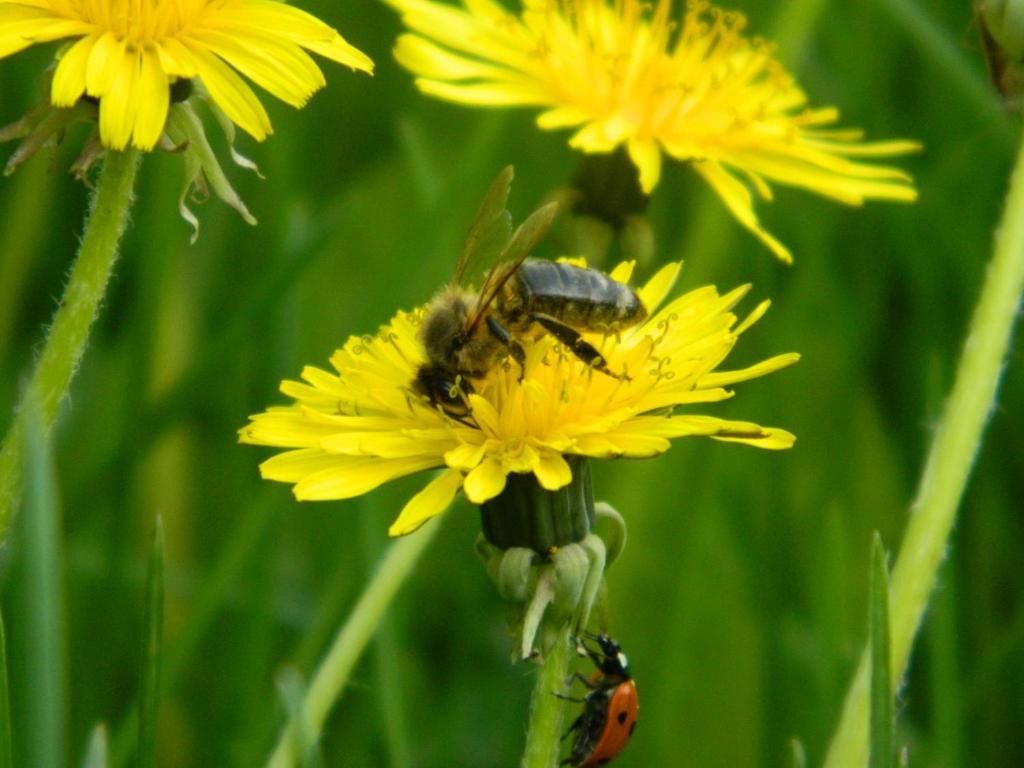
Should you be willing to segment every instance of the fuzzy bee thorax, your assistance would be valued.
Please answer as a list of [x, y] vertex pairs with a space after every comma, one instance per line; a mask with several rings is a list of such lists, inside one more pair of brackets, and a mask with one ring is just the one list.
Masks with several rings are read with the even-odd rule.
[[448, 286], [435, 296], [427, 306], [419, 333], [424, 349], [429, 360], [435, 363], [448, 362], [462, 341], [463, 329], [470, 310], [472, 295], [457, 286]]
[[492, 365], [495, 357], [502, 353], [502, 347], [487, 331], [486, 324], [480, 323], [467, 335], [467, 320], [475, 305], [478, 295], [457, 286], [447, 286], [428, 305], [420, 330], [420, 337], [429, 362], [440, 368], [473, 376], [482, 376]]

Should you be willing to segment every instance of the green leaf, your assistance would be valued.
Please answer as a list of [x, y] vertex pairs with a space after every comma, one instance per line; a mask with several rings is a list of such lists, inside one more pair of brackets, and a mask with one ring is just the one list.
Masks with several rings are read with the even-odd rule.
[[137, 765], [141, 768], [150, 768], [156, 764], [156, 746], [159, 704], [164, 604], [164, 536], [162, 518], [157, 515], [149, 567], [144, 618], [144, 632], [140, 674], [141, 688], [139, 703], [139, 727]]
[[889, 583], [885, 549], [882, 544], [880, 535], [876, 531], [872, 545], [869, 604], [870, 628], [871, 669], [870, 749], [869, 768], [894, 768], [894, 745], [893, 690], [891, 680], [891, 660], [889, 614]]

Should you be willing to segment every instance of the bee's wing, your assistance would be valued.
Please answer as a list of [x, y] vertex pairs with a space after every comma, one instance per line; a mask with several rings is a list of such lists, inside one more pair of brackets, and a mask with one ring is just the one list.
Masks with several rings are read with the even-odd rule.
[[511, 217], [506, 207], [510, 187], [513, 177], [513, 168], [510, 164], [502, 170], [489, 188], [468, 231], [453, 274], [453, 283], [460, 285], [470, 263], [493, 263], [508, 244], [512, 235]]
[[555, 201], [535, 211], [517, 228], [501, 254], [499, 261], [489, 272], [479, 293], [476, 305], [467, 318], [464, 333], [470, 334], [480, 322], [491, 304], [497, 297], [503, 286], [514, 274], [549, 228], [557, 213], [558, 205]]

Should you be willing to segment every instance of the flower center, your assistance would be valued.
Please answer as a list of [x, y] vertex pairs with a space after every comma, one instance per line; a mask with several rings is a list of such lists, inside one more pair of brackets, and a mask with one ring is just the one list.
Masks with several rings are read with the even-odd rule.
[[113, 33], [130, 44], [139, 44], [158, 41], [173, 37], [192, 26], [212, 7], [222, 7], [232, 4], [238, 0], [54, 0], [55, 8], [71, 18], [77, 18], [95, 25], [98, 30]]
[[741, 35], [747, 21], [741, 14], [723, 12], [703, 0], [687, 0], [682, 20], [675, 20], [672, 0], [535, 0], [532, 7], [547, 17], [547, 23], [532, 25], [541, 32], [536, 51], [549, 71], [549, 81], [562, 87], [566, 99], [583, 105], [591, 113], [615, 120], [608, 130], [642, 138], [676, 136], [681, 133], [719, 136], [762, 117], [767, 106], [790, 86], [789, 80], [772, 64], [770, 46], [759, 40], [748, 41]]

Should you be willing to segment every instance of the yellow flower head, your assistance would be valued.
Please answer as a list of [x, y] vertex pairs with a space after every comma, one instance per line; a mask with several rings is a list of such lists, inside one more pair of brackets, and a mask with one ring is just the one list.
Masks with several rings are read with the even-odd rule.
[[[771, 449], [790, 448], [795, 438], [784, 430], [674, 410], [678, 407], [720, 401], [732, 396], [729, 385], [769, 373], [796, 362], [798, 355], [786, 353], [741, 370], [715, 371], [740, 337], [769, 307], [766, 300], [741, 322], [732, 310], [749, 289], [747, 285], [721, 296], [712, 285], [692, 291], [663, 304], [679, 272], [679, 264], [664, 267], [636, 293], [649, 314], [645, 321], [616, 335], [583, 334], [601, 353], [611, 370], [629, 374], [618, 379], [591, 368], [547, 335], [523, 339], [525, 362], [521, 372], [516, 363], [495, 366], [473, 384], [468, 396], [469, 418], [454, 418], [419, 393], [413, 383], [426, 358], [419, 332], [425, 308], [399, 313], [374, 336], [353, 337], [331, 358], [333, 372], [306, 366], [301, 381], [284, 381], [280, 390], [296, 402], [251, 417], [251, 423], [240, 431], [242, 442], [288, 448], [260, 465], [264, 478], [292, 483], [299, 500], [343, 499], [361, 495], [394, 478], [438, 467], [446, 468], [407, 503], [390, 529], [390, 535], [408, 534], [448, 506], [460, 488], [475, 505], [500, 495], [509, 473], [532, 473], [543, 488], [556, 491], [573, 479], [565, 455], [599, 458], [656, 456], [670, 448], [669, 438], [699, 435]], [[609, 276], [627, 283], [633, 263], [621, 263]]]
[[658, 184], [663, 154], [690, 164], [710, 185], [741, 224], [761, 239], [782, 261], [791, 262], [789, 250], [762, 227], [754, 211], [751, 187], [764, 200], [772, 197], [769, 181], [802, 187], [847, 204], [858, 205], [871, 198], [911, 202], [917, 197], [909, 176], [897, 169], [865, 163], [859, 159], [895, 155], [919, 148], [911, 141], [863, 142], [861, 130], [832, 128], [840, 116], [834, 107], [815, 108], [774, 56], [770, 43], [743, 37], [744, 16], [722, 11], [701, 0], [689, 0], [680, 20], [670, 0], [525, 0], [518, 16], [493, 0], [463, 0], [463, 9], [433, 0], [390, 0], [413, 33], [399, 38], [395, 57], [417, 76], [422, 91], [454, 102], [483, 107], [528, 106], [543, 108], [537, 122], [542, 129], [574, 128], [569, 145], [586, 153], [606, 153], [624, 145], [638, 171], [642, 189], [648, 193]]
[[99, 128], [102, 144], [117, 151], [131, 144], [146, 151], [152, 149], [163, 132], [171, 99], [171, 85], [176, 81], [199, 78], [212, 100], [231, 120], [259, 141], [272, 132], [267, 113], [239, 72], [288, 104], [300, 108], [326, 81], [307, 50], [358, 70], [373, 71], [370, 59], [343, 40], [336, 31], [308, 13], [275, 0], [0, 0], [0, 58], [37, 43], [72, 38], [59, 55], [49, 97], [55, 107], [72, 107], [83, 95], [99, 101]]

